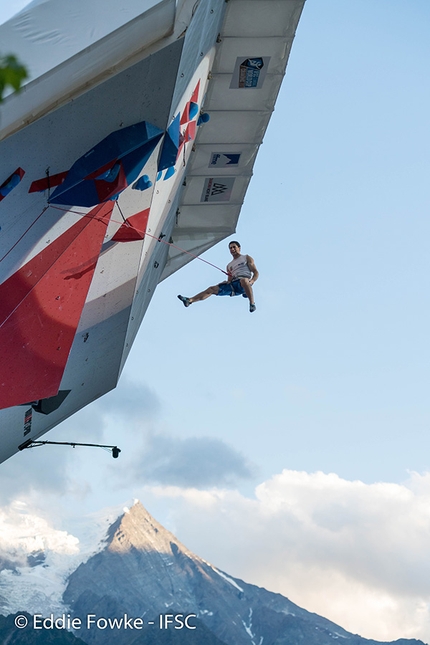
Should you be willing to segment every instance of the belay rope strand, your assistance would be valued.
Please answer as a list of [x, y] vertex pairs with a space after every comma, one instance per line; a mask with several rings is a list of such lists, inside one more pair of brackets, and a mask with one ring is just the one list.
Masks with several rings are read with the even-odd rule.
[[17, 245], [23, 238], [39, 219], [45, 212], [49, 207], [49, 205], [45, 206], [41, 212], [22, 234], [18, 239], [0, 259], [1, 263]]
[[[84, 217], [89, 217], [88, 213], [83, 213], [75, 210], [63, 208], [49, 204], [48, 204], [37, 217], [10, 248], [0, 260], [1, 263], [17, 245], [40, 218], [50, 207], [64, 212], [69, 212]], [[138, 232], [142, 234], [174, 248], [217, 269], [228, 276], [228, 273], [216, 265], [176, 245], [172, 242], [169, 242], [163, 239], [162, 235], [158, 236], [159, 237], [152, 235], [146, 231], [133, 227]], [[120, 221], [112, 219], [110, 221], [120, 224], [125, 224], [131, 227], [131, 226], [124, 216], [120, 206], [117, 200], [114, 201], [119, 211], [123, 221]], [[94, 219], [94, 215], [89, 218]]]
[[[172, 242], [168, 242], [163, 239], [161, 235], [159, 237], [150, 234], [146, 231], [140, 230], [134, 227], [137, 232], [138, 232], [148, 236], [156, 240], [174, 248], [178, 250], [215, 268], [220, 271], [226, 275], [228, 275], [228, 273], [216, 265], [192, 253], [187, 251], [176, 245]], [[129, 226], [131, 226], [127, 221], [123, 214], [121, 209], [117, 200], [114, 202], [117, 206], [123, 220], [123, 222]], [[112, 219], [111, 221], [118, 223], [117, 221]]]

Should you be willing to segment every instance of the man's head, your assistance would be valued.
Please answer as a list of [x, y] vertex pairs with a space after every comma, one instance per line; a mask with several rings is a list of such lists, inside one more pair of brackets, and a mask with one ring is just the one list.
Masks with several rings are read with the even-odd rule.
[[229, 249], [234, 258], [235, 257], [239, 255], [240, 255], [240, 251], [241, 247], [238, 241], [232, 241], [230, 242], [229, 243]]

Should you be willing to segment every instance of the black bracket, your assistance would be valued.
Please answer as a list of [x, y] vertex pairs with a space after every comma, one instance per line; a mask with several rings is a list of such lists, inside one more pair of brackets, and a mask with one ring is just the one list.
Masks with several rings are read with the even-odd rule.
[[110, 449], [112, 453], [112, 458], [118, 458], [119, 454], [121, 451], [117, 446], [94, 444], [87, 443], [67, 442], [44, 441], [40, 441], [29, 439], [24, 442], [18, 446], [18, 450], [22, 451], [22, 450], [48, 444], [55, 445], [68, 445], [74, 448], [77, 446], [96, 447]]

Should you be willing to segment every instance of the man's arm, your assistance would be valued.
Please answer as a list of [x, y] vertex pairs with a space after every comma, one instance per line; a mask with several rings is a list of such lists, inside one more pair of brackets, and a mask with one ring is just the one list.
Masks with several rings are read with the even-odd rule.
[[251, 286], [255, 283], [259, 276], [259, 273], [255, 265], [255, 263], [252, 257], [248, 255], [247, 256], [247, 262], [248, 266], [252, 273], [252, 278], [248, 281]]

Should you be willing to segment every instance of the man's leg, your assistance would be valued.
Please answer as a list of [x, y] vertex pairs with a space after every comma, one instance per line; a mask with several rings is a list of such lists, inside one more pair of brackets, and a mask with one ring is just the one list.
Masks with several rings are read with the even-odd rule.
[[178, 297], [183, 303], [186, 308], [191, 304], [195, 302], [201, 301], [206, 299], [212, 295], [217, 295], [219, 291], [219, 285], [208, 287], [205, 291], [201, 292], [193, 297], [189, 298], [179, 295]]
[[248, 278], [240, 278], [240, 283], [244, 290], [248, 299], [249, 299], [250, 306], [252, 305], [256, 306], [255, 305], [252, 286], [250, 285], [249, 280]]
[[219, 286], [215, 284], [215, 286], [208, 287], [205, 291], [201, 292], [193, 297], [189, 299], [190, 303], [191, 304], [195, 302], [201, 301], [206, 299], [212, 295], [217, 295], [219, 290]]

